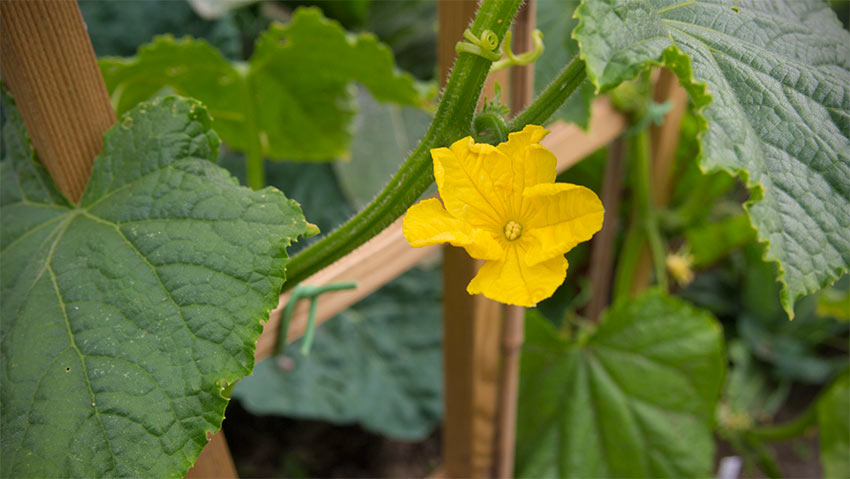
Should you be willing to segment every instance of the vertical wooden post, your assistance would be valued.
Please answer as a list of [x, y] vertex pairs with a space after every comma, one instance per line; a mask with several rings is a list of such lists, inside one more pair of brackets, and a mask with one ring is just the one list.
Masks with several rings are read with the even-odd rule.
[[[476, 272], [477, 265], [462, 248], [448, 246], [443, 249], [443, 326], [444, 412], [443, 435], [443, 473], [450, 478], [492, 477], [495, 442], [496, 393], [498, 382], [498, 350], [502, 305], [478, 295], [470, 297], [465, 288]], [[477, 2], [440, 1], [438, 5], [439, 32], [438, 55], [441, 78], [444, 84], [456, 56], [455, 43], [460, 41], [477, 8]]]
[[611, 144], [602, 184], [601, 198], [605, 211], [602, 229], [592, 240], [592, 252], [589, 276], [592, 290], [592, 295], [584, 314], [593, 321], [598, 321], [601, 314], [610, 302], [610, 296], [613, 274], [615, 243], [619, 222], [619, 207], [622, 197], [622, 192], [625, 175], [625, 143], [622, 138], [618, 138]]
[[[515, 452], [516, 422], [521, 348], [524, 340], [524, 322], [525, 308], [507, 305], [504, 309], [504, 322], [501, 341], [501, 372], [498, 405], [498, 421], [495, 470], [495, 477], [499, 479], [508, 479], [513, 477]], [[511, 94], [510, 108], [515, 114], [521, 111], [532, 101], [534, 90], [534, 64], [525, 66], [514, 66], [510, 72]], [[531, 35], [535, 27], [536, 11], [536, 0], [527, 0], [519, 10], [513, 25], [513, 52], [524, 52], [530, 50], [533, 46]]]
[[94, 158], [101, 151], [103, 134], [116, 120], [79, 8], [74, 0], [0, 0], [0, 20], [2, 27], [0, 34], [0, 67], [17, 104], [36, 152], [62, 193], [75, 202], [79, 200], [88, 182]]
[[208, 443], [204, 448], [198, 458], [194, 466], [190, 468], [185, 477], [187, 479], [231, 479], [238, 478], [237, 472], [226, 441], [222, 430], [213, 435]]
[[[465, 290], [480, 264], [469, 257], [463, 249], [448, 246], [443, 251], [444, 375], [443, 475], [450, 478], [467, 477], [511, 477], [513, 473], [514, 435], [519, 352], [521, 346], [524, 309], [505, 306], [480, 296], [470, 296]], [[438, 4], [439, 30], [439, 59], [441, 76], [444, 82], [456, 55], [455, 46], [474, 14], [477, 6], [475, 2], [457, 2], [443, 1]], [[492, 99], [494, 82], [499, 82], [505, 95], [510, 90], [510, 97], [502, 97], [516, 112], [530, 101], [533, 90], [533, 66], [493, 73], [485, 86], [483, 95]], [[514, 51], [521, 52], [531, 49], [530, 38], [534, 16], [533, 6], [526, 6], [519, 14], [514, 33]]]
[[[11, 91], [37, 154], [61, 192], [72, 201], [77, 202], [87, 186], [94, 160], [102, 148], [103, 134], [117, 121], [78, 5], [74, 0], [0, 0], [0, 70]], [[215, 467], [200, 469], [217, 473], [204, 472], [203, 477], [237, 477], [223, 434], [219, 432], [200, 456], [214, 461]]]
[[653, 191], [653, 198], [655, 206], [666, 206], [668, 202], [671, 188], [670, 179], [675, 159], [675, 152], [679, 142], [681, 121], [684, 115], [687, 104], [687, 92], [679, 84], [677, 78], [673, 72], [665, 68], [661, 70], [654, 89], [654, 101], [659, 102], [671, 101], [673, 106], [666, 116], [662, 125], [652, 127], [651, 134], [653, 169], [652, 181], [654, 186]]

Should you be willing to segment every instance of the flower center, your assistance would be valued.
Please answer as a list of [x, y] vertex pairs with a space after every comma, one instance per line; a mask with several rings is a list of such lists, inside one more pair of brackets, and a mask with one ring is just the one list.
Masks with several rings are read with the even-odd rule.
[[504, 235], [508, 241], [512, 241], [517, 239], [521, 236], [522, 232], [522, 225], [514, 221], [510, 221], [505, 224], [504, 229]]

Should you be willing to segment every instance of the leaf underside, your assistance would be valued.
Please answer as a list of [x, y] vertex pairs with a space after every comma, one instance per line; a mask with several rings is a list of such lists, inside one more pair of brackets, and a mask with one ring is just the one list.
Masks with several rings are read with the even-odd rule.
[[416, 269], [409, 271], [317, 329], [311, 353], [307, 356], [300, 354], [301, 340], [289, 344], [283, 354], [287, 359], [272, 357], [258, 364], [253, 375], [239, 382], [233, 389], [233, 395], [251, 412], [258, 415], [274, 414], [320, 420], [341, 424], [357, 423], [367, 430], [399, 440], [410, 441], [421, 440], [437, 426], [442, 416], [441, 320], [440, 268], [427, 271]]
[[[539, 95], [579, 51], [577, 43], [571, 38], [570, 34], [577, 22], [572, 16], [573, 11], [580, 4], [580, 0], [545, 0], [538, 3], [536, 7], [536, 26], [544, 36], [545, 48], [540, 58], [534, 62], [534, 94]], [[586, 79], [568, 98], [564, 104], [551, 116], [550, 121], [559, 120], [576, 124], [587, 130], [589, 125], [592, 103], [595, 97], [594, 86]]]
[[761, 241], [768, 243], [766, 259], [779, 263], [783, 308], [792, 316], [795, 299], [829, 285], [850, 268], [850, 66], [850, 33], [844, 30], [827, 4], [819, 0], [601, 0], [582, 3], [577, 12], [580, 22], [574, 33], [586, 62], [589, 77], [599, 89], [606, 90], [635, 76], [648, 65], [663, 65], [675, 72], [702, 115], [701, 166], [708, 171], [721, 169], [743, 176], [752, 194], [746, 209]]
[[419, 99], [412, 77], [395, 69], [391, 51], [370, 33], [349, 37], [340, 25], [323, 17], [317, 8], [299, 8], [288, 25], [274, 24], [259, 37], [252, 58], [245, 64], [232, 64], [206, 42], [189, 38], [177, 39], [165, 35], [140, 48], [138, 57], [130, 59], [106, 58], [100, 64], [107, 88], [119, 114], [169, 88], [180, 94], [197, 98], [205, 104], [214, 120], [214, 128], [231, 148], [280, 160], [329, 161], [347, 154], [356, 107], [349, 83], [355, 80], [366, 87], [380, 100], [414, 105]]
[[337, 161], [332, 164], [342, 190], [351, 204], [358, 210], [363, 208], [379, 193], [426, 132], [433, 116], [418, 108], [379, 103], [363, 89], [358, 89], [358, 100], [360, 110], [354, 123], [354, 137], [351, 147], [351, 158], [347, 161]]
[[269, 311], [276, 305], [287, 257], [284, 247], [308, 229], [299, 207], [272, 188], [256, 191], [238, 186], [226, 171], [213, 164], [219, 144], [208, 114], [197, 101], [168, 97], [139, 105], [105, 134], [102, 154], [96, 159], [89, 184], [79, 205], [71, 205], [58, 194], [29, 146], [15, 108], [8, 105], [4, 139], [8, 147], [2, 166], [2, 230], [0, 234], [2, 302], [0, 328], [3, 372], [1, 389], [2, 477], [183, 477], [207, 441], [206, 432], [219, 429], [227, 402], [221, 389], [252, 371], [255, 342]]
[[581, 347], [562, 338], [543, 317], [529, 316], [521, 364], [516, 457], [518, 477], [705, 477], [711, 476], [713, 456], [712, 417], [721, 390], [725, 367], [720, 326], [709, 314], [659, 292], [649, 292], [633, 300], [619, 303], [609, 310], [589, 340]]

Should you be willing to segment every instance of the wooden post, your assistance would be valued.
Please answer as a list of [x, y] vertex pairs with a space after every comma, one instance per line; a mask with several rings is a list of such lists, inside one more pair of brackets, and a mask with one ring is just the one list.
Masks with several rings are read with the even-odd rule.
[[187, 479], [232, 479], [238, 477], [223, 431], [220, 431], [211, 437], [210, 441], [204, 448], [194, 466], [190, 468], [185, 477]]
[[[88, 183], [94, 160], [102, 148], [103, 134], [117, 121], [104, 83], [77, 3], [72, 0], [1, 0], [0, 5], [0, 69], [11, 91], [37, 154], [61, 192], [72, 201], [78, 202]], [[196, 465], [195, 469], [203, 471], [220, 471], [215, 475], [204, 472], [203, 477], [237, 478], [223, 434], [219, 432], [200, 456], [215, 463], [212, 468]], [[230, 468], [222, 467], [229, 462]]]
[[[496, 454], [495, 477], [499, 479], [513, 478], [515, 451], [516, 423], [521, 348], [524, 340], [524, 322], [525, 308], [507, 305], [504, 309], [504, 322], [501, 340], [501, 366], [500, 387], [498, 401], [498, 420]], [[511, 94], [510, 103], [512, 112], [515, 114], [523, 110], [532, 101], [534, 90], [534, 69], [533, 65], [512, 67], [510, 72]], [[535, 0], [527, 0], [519, 10], [513, 25], [513, 51], [520, 53], [530, 50], [533, 46], [531, 36], [535, 27], [536, 5]]]
[[0, 67], [17, 104], [35, 150], [61, 192], [74, 202], [79, 200], [88, 182], [94, 158], [101, 151], [103, 134], [116, 120], [79, 8], [74, 0], [0, 0], [0, 19], [3, 28], [0, 37]]
[[585, 316], [594, 321], [598, 321], [601, 314], [610, 302], [610, 293], [613, 276], [615, 242], [619, 225], [619, 207], [622, 197], [623, 184], [625, 177], [625, 144], [623, 139], [618, 138], [611, 145], [602, 184], [601, 198], [605, 211], [602, 229], [592, 240], [592, 251], [589, 277], [592, 290], [590, 301], [585, 311]]
[[[499, 346], [502, 305], [478, 295], [470, 296], [466, 291], [466, 286], [475, 274], [478, 264], [461, 248], [446, 246], [443, 250], [443, 359], [444, 379], [443, 474], [450, 478], [468, 478], [489, 477], [493, 475], [497, 406], [496, 402], [499, 377]], [[441, 77], [444, 84], [456, 56], [455, 45], [477, 10], [477, 2], [440, 1], [438, 5], [439, 32], [438, 41], [438, 57]]]

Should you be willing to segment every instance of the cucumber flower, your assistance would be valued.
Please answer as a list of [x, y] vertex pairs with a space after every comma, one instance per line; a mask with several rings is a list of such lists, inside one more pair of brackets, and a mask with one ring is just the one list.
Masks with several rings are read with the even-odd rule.
[[521, 132], [511, 133], [507, 142], [495, 146], [475, 143], [470, 136], [457, 141], [448, 148], [431, 149], [434, 173], [441, 199], [426, 199], [409, 208], [403, 221], [403, 234], [412, 246], [421, 247], [446, 242], [465, 249], [470, 257], [486, 261], [466, 289], [471, 294], [482, 294], [491, 299], [508, 304], [531, 306], [552, 295], [565, 278], [568, 263], [563, 255], [579, 243], [587, 240], [602, 227], [604, 209], [597, 195], [586, 187], [556, 182], [556, 157], [538, 142], [549, 132], [539, 126], [528, 125]]

